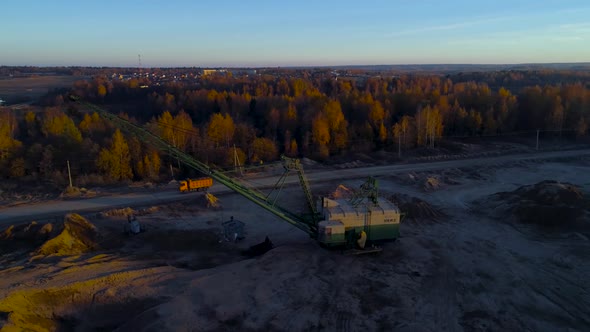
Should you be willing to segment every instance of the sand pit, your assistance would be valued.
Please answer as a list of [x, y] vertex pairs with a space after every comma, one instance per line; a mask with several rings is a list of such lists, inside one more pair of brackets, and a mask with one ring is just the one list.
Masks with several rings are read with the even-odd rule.
[[[7, 264], [0, 264], [0, 327], [8, 331], [35, 331], [58, 330], [172, 331], [179, 330], [219, 331], [302, 330], [335, 331], [590, 331], [590, 297], [586, 284], [590, 276], [590, 243], [585, 232], [554, 232], [552, 237], [531, 236], [528, 231], [539, 227], [515, 227], [515, 223], [501, 223], [496, 219], [516, 214], [494, 209], [528, 200], [548, 206], [561, 202], [576, 205], [580, 197], [565, 182], [574, 183], [586, 191], [590, 189], [590, 175], [585, 175], [586, 165], [544, 164], [513, 168], [484, 179], [469, 179], [465, 171], [459, 185], [442, 187], [425, 193], [420, 182], [401, 187], [397, 181], [380, 181], [381, 188], [409, 216], [400, 226], [402, 235], [398, 241], [383, 244], [383, 251], [377, 255], [350, 257], [321, 248], [309, 236], [236, 194], [222, 194], [223, 210], [205, 208], [202, 193], [189, 202], [162, 206], [161, 210], [138, 218], [148, 231], [137, 236], [125, 237], [120, 232], [127, 212], [93, 220], [102, 237], [98, 251], [80, 255], [50, 257], [31, 261], [27, 253]], [[48, 239], [38, 240], [43, 226], [32, 223], [1, 232], [7, 242], [17, 242], [16, 238], [34, 238], [38, 248]], [[238, 243], [219, 241], [223, 223], [232, 216], [245, 223], [246, 238]], [[263, 240], [267, 234], [276, 247], [258, 258], [243, 259], [241, 251]], [[299, 187], [284, 187], [288, 207], [294, 210], [303, 205], [304, 197]], [[475, 199], [501, 197], [481, 210], [489, 211], [494, 218], [483, 216], [470, 206]], [[560, 184], [520, 192], [517, 188], [549, 178], [560, 180]], [[54, 222], [50, 234], [55, 237], [65, 228]], [[335, 190], [337, 182], [323, 187], [327, 196]], [[107, 241], [120, 241], [108, 247]], [[489, 196], [500, 191], [506, 195]]]

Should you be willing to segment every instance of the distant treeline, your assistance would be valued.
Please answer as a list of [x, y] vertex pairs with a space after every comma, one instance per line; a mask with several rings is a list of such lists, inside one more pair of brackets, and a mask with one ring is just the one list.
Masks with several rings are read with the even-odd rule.
[[3, 110], [0, 114], [0, 170], [3, 177], [49, 179], [63, 182], [65, 160], [71, 160], [78, 183], [148, 179], [157, 180], [167, 164], [161, 154], [137, 139], [117, 130], [98, 116], [67, 102], [67, 94], [73, 93], [85, 100], [99, 105], [150, 129], [174, 145], [204, 161], [223, 167], [234, 165], [236, 154], [242, 163], [257, 163], [276, 160], [280, 154], [325, 160], [331, 156], [351, 152], [370, 152], [379, 149], [435, 147], [443, 137], [490, 135], [541, 129], [554, 131], [557, 137], [566, 129], [569, 135], [583, 136], [588, 134], [590, 119], [590, 76], [586, 73], [548, 70], [525, 72], [507, 71], [449, 75], [402, 75], [371, 77], [362, 73], [349, 72], [336, 78], [331, 70], [278, 70], [272, 73], [236, 78], [229, 74], [207, 76], [196, 81], [167, 82], [157, 85], [148, 78], [114, 79], [105, 72], [91, 80], [79, 81], [68, 91], [55, 91], [41, 99], [45, 111], [41, 113]]

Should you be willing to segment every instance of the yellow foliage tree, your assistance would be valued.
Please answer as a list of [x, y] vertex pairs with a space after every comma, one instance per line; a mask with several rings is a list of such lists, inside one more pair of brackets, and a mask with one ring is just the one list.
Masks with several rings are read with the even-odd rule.
[[417, 143], [418, 146], [425, 145], [429, 145], [433, 148], [436, 138], [441, 136], [443, 129], [442, 116], [440, 112], [436, 106], [432, 107], [429, 105], [424, 108], [419, 110], [416, 114]]
[[112, 179], [118, 181], [122, 181], [130, 179], [133, 176], [131, 166], [131, 157], [128, 145], [120, 130], [118, 128], [112, 136], [112, 142], [109, 149], [103, 148], [100, 153], [96, 165]]
[[16, 127], [16, 120], [12, 114], [8, 112], [0, 112], [0, 162], [5, 160], [12, 156], [16, 149], [17, 149], [21, 146], [21, 142], [15, 139], [14, 138]]
[[64, 137], [75, 142], [82, 142], [82, 136], [80, 130], [76, 126], [74, 122], [71, 118], [61, 111], [57, 109], [47, 109], [45, 113], [41, 128], [42, 132], [46, 137], [53, 136], [60, 137]]
[[255, 138], [252, 144], [253, 154], [251, 158], [251, 162], [256, 162], [271, 161], [276, 159], [278, 155], [278, 151], [275, 142], [267, 138]]
[[218, 145], [223, 144], [227, 147], [229, 147], [235, 131], [235, 125], [233, 120], [229, 114], [222, 115], [221, 113], [216, 113], [211, 116], [207, 129], [208, 137]]
[[153, 180], [157, 180], [159, 175], [159, 171], [161, 166], [161, 160], [159, 155], [156, 151], [152, 151], [154, 152], [145, 154], [143, 158], [137, 162], [136, 168], [139, 176], [145, 179]]
[[287, 156], [291, 157], [295, 157], [297, 156], [299, 152], [298, 149], [298, 145], [296, 139], [291, 139], [290, 144], [289, 150]]
[[106, 129], [106, 125], [103, 119], [99, 116], [97, 112], [95, 112], [90, 115], [87, 112], [84, 116], [83, 119], [78, 126], [81, 132], [88, 134], [92, 134], [98, 132], [104, 132]]
[[161, 116], [157, 118], [157, 127], [159, 132], [159, 136], [166, 141], [175, 145], [174, 138], [174, 131], [175, 133], [174, 124], [174, 119], [169, 111], [165, 111]]
[[106, 95], [107, 91], [107, 89], [104, 84], [99, 84], [97, 87], [97, 93], [100, 98], [102, 98]]
[[313, 120], [312, 125], [312, 139], [315, 144], [320, 145], [326, 146], [330, 141], [330, 129], [328, 121], [326, 117], [320, 112]]
[[348, 133], [347, 128], [348, 124], [341, 109], [340, 101], [334, 100], [330, 100], [326, 105], [324, 109], [329, 127], [332, 146], [332, 148], [336, 150], [341, 149], [346, 147], [348, 143]]
[[182, 111], [175, 116], [173, 121], [174, 125], [174, 137], [173, 141], [176, 147], [186, 152], [186, 148], [191, 140], [195, 130], [193, 126], [191, 118], [186, 112]]

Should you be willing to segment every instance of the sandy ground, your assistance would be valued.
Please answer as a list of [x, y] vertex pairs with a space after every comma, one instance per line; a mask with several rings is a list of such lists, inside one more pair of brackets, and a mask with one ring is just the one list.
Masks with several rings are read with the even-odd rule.
[[[580, 159], [566, 162], [524, 161], [507, 166], [490, 165], [449, 169], [443, 172], [380, 175], [379, 182], [382, 195], [403, 194], [419, 198], [440, 209], [447, 217], [438, 219], [406, 218], [401, 225], [402, 237], [397, 241], [385, 244], [383, 252], [377, 255], [347, 256], [321, 248], [304, 233], [235, 194], [221, 195], [222, 209], [207, 209], [197, 194], [194, 201], [164, 206], [137, 217], [147, 228], [147, 232], [128, 238], [121, 234], [126, 217], [116, 216], [90, 219], [101, 232], [100, 250], [75, 256], [33, 256], [34, 247], [23, 244], [4, 249], [0, 264], [0, 324], [5, 331], [35, 330], [204, 331], [360, 331], [590, 331], [590, 296], [588, 288], [590, 273], [590, 230], [546, 229], [496, 218], [473, 203], [495, 193], [546, 180], [566, 181], [580, 186], [587, 194], [590, 190], [589, 160]], [[221, 223], [232, 216], [246, 224], [246, 238], [237, 244], [220, 240]], [[262, 240], [268, 235], [277, 248], [256, 259], [245, 259], [239, 252]], [[303, 194], [296, 188], [288, 188], [279, 203], [293, 210], [303, 210]], [[360, 178], [312, 186], [314, 193], [328, 193], [341, 184], [355, 189], [364, 181]]]

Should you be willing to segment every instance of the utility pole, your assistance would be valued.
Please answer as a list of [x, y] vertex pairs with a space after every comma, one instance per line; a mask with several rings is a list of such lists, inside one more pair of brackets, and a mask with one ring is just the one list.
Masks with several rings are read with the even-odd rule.
[[69, 187], [71, 188], [73, 187], [72, 182], [71, 173], [69, 160], [67, 160], [68, 173], [69, 179]]
[[170, 162], [169, 166], [170, 164], [170, 169], [172, 178], [174, 181], [174, 174], [172, 165]]
[[536, 142], [536, 150], [539, 150], [539, 139], [540, 129], [537, 129]]

